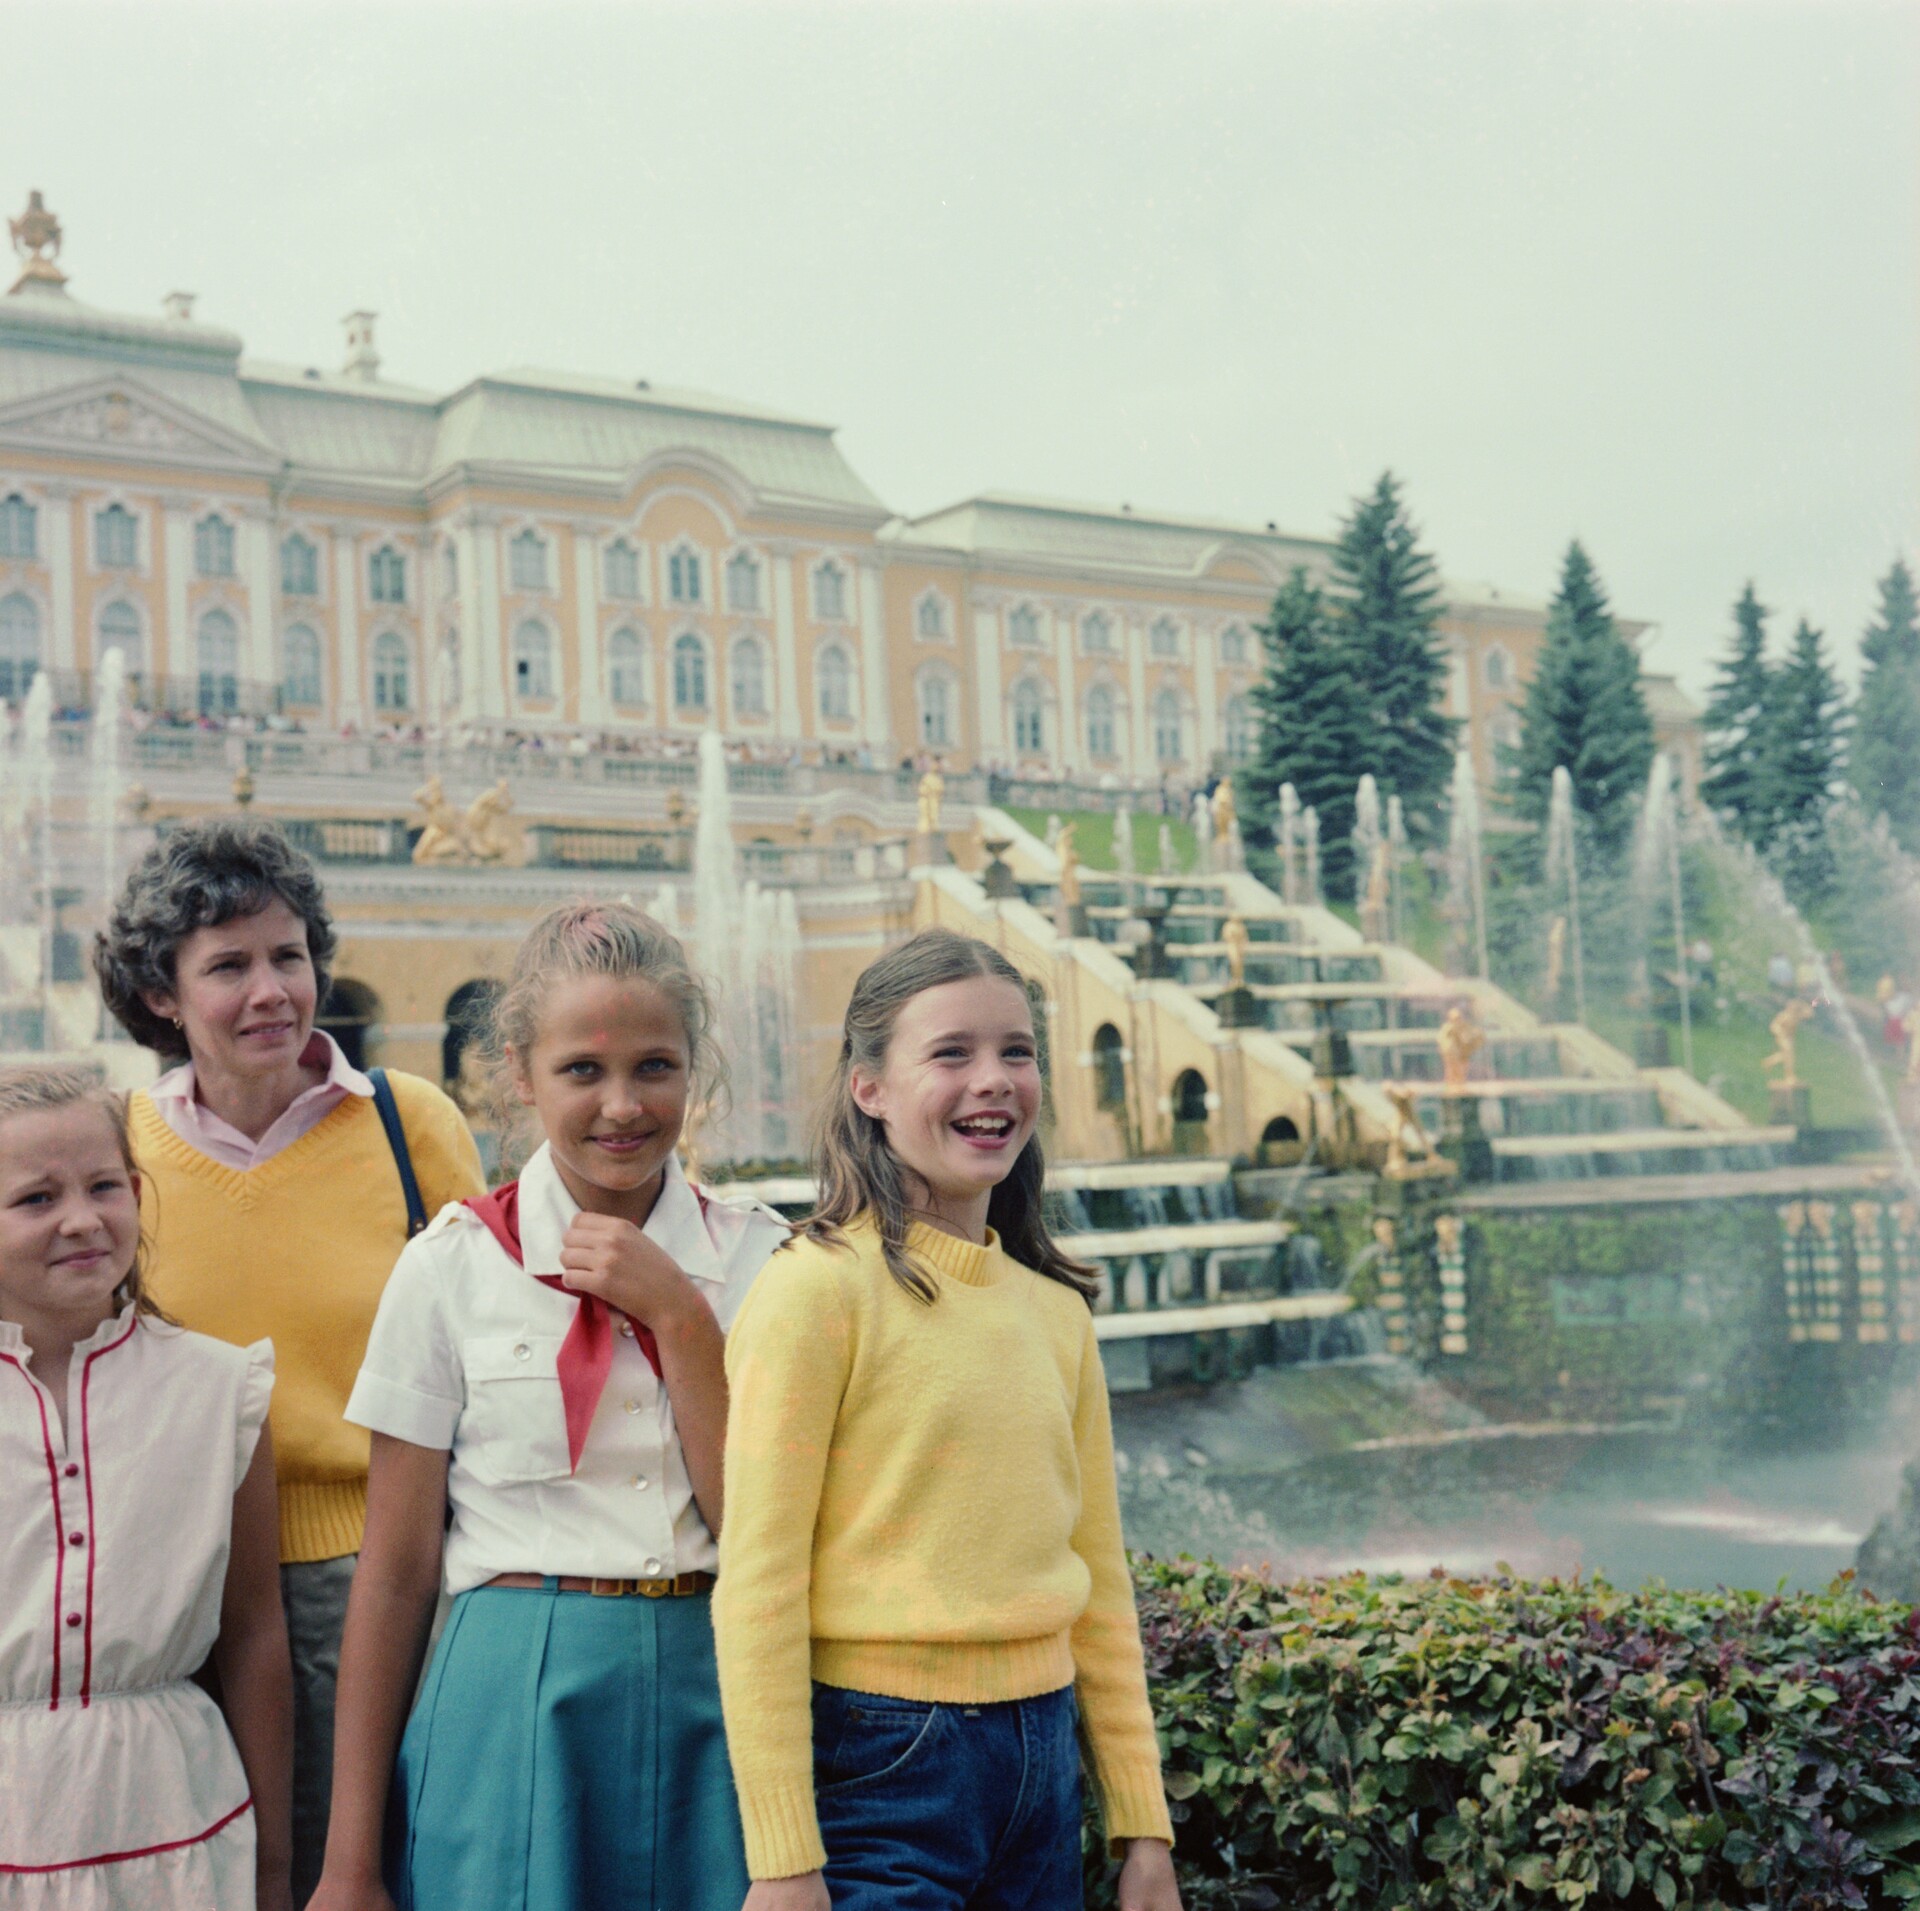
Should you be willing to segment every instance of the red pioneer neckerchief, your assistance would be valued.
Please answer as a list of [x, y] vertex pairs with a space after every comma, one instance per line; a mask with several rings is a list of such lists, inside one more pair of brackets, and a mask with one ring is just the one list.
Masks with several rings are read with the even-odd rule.
[[[597, 1296], [579, 1292], [577, 1312], [558, 1352], [557, 1369], [564, 1407], [571, 1468], [575, 1471], [611, 1367], [614, 1333], [613, 1316], [620, 1311]], [[463, 1203], [475, 1212], [516, 1265], [525, 1266], [518, 1215], [518, 1181]], [[658, 1377], [663, 1372], [655, 1338], [648, 1326], [636, 1321], [632, 1323], [637, 1343]], [[570, 1293], [559, 1274], [535, 1274], [540, 1284]]]

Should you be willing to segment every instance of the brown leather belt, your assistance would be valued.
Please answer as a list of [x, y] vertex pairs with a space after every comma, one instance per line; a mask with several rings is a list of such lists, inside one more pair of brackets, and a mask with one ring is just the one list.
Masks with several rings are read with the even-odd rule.
[[686, 1597], [710, 1590], [716, 1582], [711, 1572], [695, 1571], [668, 1578], [640, 1579], [601, 1578], [571, 1575], [549, 1576], [525, 1572], [498, 1574], [484, 1584], [491, 1588], [524, 1589], [548, 1589], [607, 1597], [636, 1596], [653, 1599]]

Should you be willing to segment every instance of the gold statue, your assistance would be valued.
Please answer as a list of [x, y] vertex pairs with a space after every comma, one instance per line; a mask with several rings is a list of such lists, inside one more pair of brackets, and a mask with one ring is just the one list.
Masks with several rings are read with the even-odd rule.
[[1486, 1037], [1462, 1004], [1457, 1003], [1448, 1010], [1439, 1032], [1438, 1042], [1445, 1086], [1450, 1090], [1458, 1090], [1466, 1085], [1472, 1058], [1485, 1046]]
[[1443, 1215], [1435, 1216], [1433, 1223], [1437, 1242], [1441, 1254], [1450, 1256], [1459, 1250], [1463, 1222], [1458, 1215]]
[[1413, 1159], [1428, 1157], [1431, 1146], [1415, 1112], [1416, 1091], [1412, 1086], [1403, 1084], [1385, 1084], [1383, 1093], [1395, 1111], [1396, 1119], [1389, 1136], [1385, 1170], [1389, 1175], [1404, 1174]]
[[1246, 923], [1237, 913], [1227, 917], [1220, 930], [1220, 940], [1225, 947], [1229, 965], [1231, 986], [1237, 989], [1244, 986], [1246, 957], [1250, 936]]
[[1238, 817], [1232, 777], [1223, 776], [1216, 786], [1211, 801], [1214, 834], [1217, 841], [1225, 842]]
[[677, 828], [683, 825], [687, 812], [687, 802], [683, 791], [678, 787], [669, 788], [665, 803], [666, 816], [670, 826]]
[[1372, 1218], [1370, 1226], [1376, 1245], [1383, 1253], [1392, 1254], [1397, 1246], [1397, 1229], [1393, 1218], [1383, 1215], [1377, 1215]]
[[511, 859], [515, 845], [511, 832], [503, 820], [514, 805], [506, 778], [501, 778], [490, 789], [482, 791], [468, 807], [464, 821], [464, 835], [468, 853], [474, 862], [505, 863]]
[[918, 785], [918, 831], [925, 836], [937, 835], [940, 830], [939, 814], [945, 786], [944, 778], [936, 764], [922, 776]]
[[1069, 820], [1063, 824], [1056, 839], [1055, 848], [1060, 861], [1059, 898], [1062, 904], [1072, 908], [1082, 902], [1082, 893], [1076, 858], [1077, 821]]
[[255, 794], [255, 783], [251, 770], [243, 762], [236, 770], [232, 780], [232, 793], [236, 806], [244, 812], [252, 805]]
[[425, 824], [413, 847], [411, 859], [415, 864], [438, 864], [465, 861], [467, 857], [462, 814], [445, 796], [441, 777], [435, 773], [412, 797], [413, 805], [425, 814]]
[[1774, 1051], [1763, 1059], [1763, 1072], [1769, 1074], [1777, 1068], [1780, 1072], [1779, 1087], [1788, 1088], [1800, 1085], [1795, 1050], [1798, 1030], [1813, 1014], [1812, 1008], [1804, 998], [1797, 996], [1788, 1001], [1769, 1023], [1769, 1031], [1775, 1043]]
[[45, 209], [42, 191], [31, 190], [26, 211], [21, 216], [8, 220], [14, 250], [24, 262], [24, 268], [11, 290], [17, 292], [31, 281], [58, 287], [65, 284], [66, 276], [54, 262], [61, 250], [62, 232], [58, 218]]
[[795, 812], [792, 825], [796, 843], [803, 846], [810, 844], [814, 831], [814, 818], [811, 811], [803, 808]]

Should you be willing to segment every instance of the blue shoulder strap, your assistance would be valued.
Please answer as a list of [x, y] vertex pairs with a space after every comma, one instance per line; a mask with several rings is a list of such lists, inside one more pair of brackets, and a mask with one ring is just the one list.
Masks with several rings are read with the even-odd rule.
[[399, 1176], [406, 1205], [408, 1238], [416, 1235], [426, 1227], [429, 1219], [413, 1168], [404, 1128], [392, 1088], [384, 1068], [377, 1067], [367, 1071], [374, 1090], [374, 1100]]

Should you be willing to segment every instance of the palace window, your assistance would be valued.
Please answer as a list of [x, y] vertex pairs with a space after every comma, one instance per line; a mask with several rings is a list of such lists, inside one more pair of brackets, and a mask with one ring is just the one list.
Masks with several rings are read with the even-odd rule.
[[522, 701], [537, 702], [550, 700], [554, 694], [554, 681], [551, 636], [545, 625], [536, 619], [528, 618], [520, 623], [515, 632], [513, 646], [515, 694]]
[[1116, 739], [1115, 700], [1111, 688], [1104, 684], [1096, 684], [1088, 690], [1086, 702], [1086, 733], [1088, 754], [1094, 758], [1111, 759], [1117, 755]]
[[1153, 704], [1153, 730], [1156, 756], [1163, 763], [1178, 762], [1184, 758], [1183, 718], [1180, 700], [1175, 691], [1163, 690], [1156, 697]]
[[813, 574], [814, 615], [818, 621], [844, 621], [847, 617], [847, 579], [845, 571], [831, 560], [817, 567]]
[[1040, 615], [1032, 605], [1021, 604], [1012, 610], [1008, 618], [1008, 641], [1015, 646], [1025, 648], [1038, 648], [1041, 642]]
[[1012, 695], [1013, 730], [1016, 751], [1022, 755], [1038, 755], [1045, 752], [1044, 700], [1040, 686], [1031, 678], [1024, 678], [1015, 684]]
[[210, 515], [196, 523], [194, 534], [195, 569], [199, 576], [210, 578], [232, 577], [235, 573], [235, 542], [233, 525], [218, 515]]
[[919, 600], [916, 612], [916, 627], [918, 636], [924, 640], [939, 641], [946, 639], [948, 635], [947, 605], [944, 599], [936, 593], [928, 592]]
[[374, 552], [369, 563], [369, 588], [371, 600], [376, 603], [403, 604], [406, 600], [406, 568], [404, 556], [389, 544]]
[[316, 546], [304, 536], [296, 533], [283, 540], [281, 549], [282, 591], [284, 595], [314, 597], [319, 594], [319, 555]]
[[760, 565], [750, 552], [740, 551], [732, 555], [727, 562], [725, 575], [728, 607], [733, 611], [751, 614], [758, 614], [762, 607]]
[[132, 512], [116, 501], [97, 513], [94, 520], [96, 564], [103, 569], [133, 569], [138, 563], [138, 521]]
[[1179, 649], [1179, 628], [1172, 619], [1162, 617], [1153, 623], [1149, 632], [1149, 652], [1152, 657], [1160, 659], [1176, 659]]
[[282, 699], [286, 705], [316, 709], [323, 703], [321, 643], [315, 631], [307, 625], [297, 624], [287, 630], [283, 639], [284, 673]]
[[442, 584], [444, 592], [449, 597], [457, 596], [459, 588], [459, 571], [458, 548], [456, 542], [449, 538], [441, 544]]
[[116, 599], [105, 606], [99, 615], [96, 660], [101, 662], [109, 649], [121, 650], [125, 670], [130, 677], [144, 668], [143, 626], [138, 612], [133, 605], [122, 599]]
[[850, 721], [853, 716], [853, 692], [851, 663], [846, 651], [837, 644], [829, 644], [819, 653], [817, 663], [819, 707], [822, 718], [837, 721]]
[[668, 594], [671, 602], [684, 605], [696, 605], [702, 602], [702, 567], [699, 553], [683, 546], [670, 553], [668, 560]]
[[0, 600], [0, 700], [25, 697], [40, 664], [40, 618], [37, 606], [25, 594], [15, 593]]
[[233, 617], [223, 610], [213, 609], [201, 618], [197, 631], [198, 709], [202, 715], [221, 715], [237, 713], [239, 705], [239, 633]]
[[605, 547], [603, 559], [603, 589], [609, 599], [634, 600], [640, 596], [640, 554], [630, 542], [622, 538]]
[[522, 591], [546, 591], [548, 587], [548, 542], [534, 529], [529, 527], [517, 534], [509, 543], [509, 569], [512, 588]]
[[705, 645], [695, 633], [687, 632], [677, 638], [674, 645], [672, 670], [674, 703], [677, 710], [690, 712], [705, 711], [708, 705], [707, 662]]
[[1245, 761], [1253, 756], [1255, 745], [1255, 726], [1252, 705], [1249, 697], [1243, 693], [1228, 699], [1223, 712], [1223, 744], [1226, 755], [1234, 761]]
[[734, 715], [764, 717], [767, 713], [766, 663], [764, 647], [757, 638], [749, 636], [737, 639], [731, 650], [731, 701]]
[[622, 708], [643, 708], [649, 701], [645, 648], [639, 633], [628, 626], [616, 630], [609, 639], [608, 652], [609, 689], [612, 702]]
[[17, 493], [0, 502], [0, 558], [30, 560], [37, 558], [37, 509]]
[[1505, 691], [1512, 686], [1512, 664], [1510, 654], [1503, 645], [1494, 644], [1486, 651], [1484, 659], [1484, 676], [1489, 689]]
[[942, 671], [934, 670], [923, 676], [919, 685], [920, 740], [924, 745], [937, 748], [952, 748], [955, 741], [953, 712], [954, 694], [953, 680]]
[[1248, 642], [1245, 628], [1236, 624], [1227, 626], [1221, 633], [1218, 642], [1220, 661], [1225, 664], [1239, 665], [1246, 663], [1248, 656]]
[[408, 650], [404, 639], [397, 632], [387, 631], [376, 639], [373, 651], [373, 700], [376, 711], [396, 713], [409, 710], [412, 704]]
[[1088, 614], [1081, 622], [1082, 647], [1085, 653], [1099, 655], [1111, 654], [1114, 648], [1112, 620], [1104, 613], [1096, 611]]

